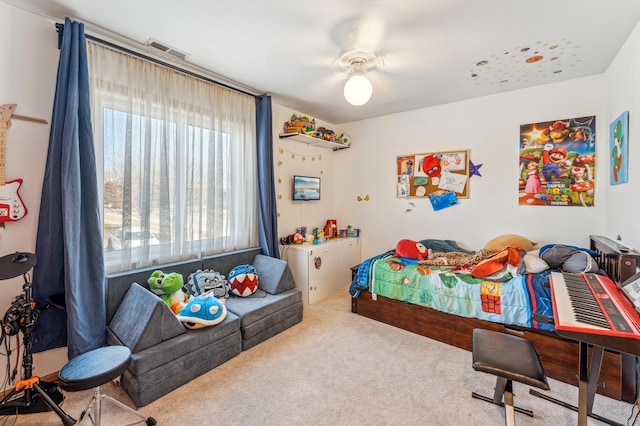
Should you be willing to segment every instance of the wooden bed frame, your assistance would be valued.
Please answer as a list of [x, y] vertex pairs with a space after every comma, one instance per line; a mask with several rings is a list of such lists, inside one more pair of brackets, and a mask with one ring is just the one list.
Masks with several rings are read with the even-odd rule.
[[[561, 337], [555, 333], [516, 326], [507, 326], [478, 319], [463, 317], [438, 311], [424, 306], [410, 304], [380, 296], [373, 299], [371, 292], [363, 291], [358, 298], [352, 298], [352, 312], [467, 350], [472, 350], [472, 329], [479, 328], [511, 333], [525, 338], [533, 343], [539, 355], [547, 376], [566, 383], [577, 385], [579, 343]], [[619, 400], [635, 403], [636, 393], [636, 381], [635, 356], [623, 353], [606, 350], [603, 359], [597, 393]], [[613, 281], [622, 282], [635, 273], [640, 254], [628, 249], [605, 237], [597, 236], [590, 236], [590, 248], [599, 253], [598, 262]]]

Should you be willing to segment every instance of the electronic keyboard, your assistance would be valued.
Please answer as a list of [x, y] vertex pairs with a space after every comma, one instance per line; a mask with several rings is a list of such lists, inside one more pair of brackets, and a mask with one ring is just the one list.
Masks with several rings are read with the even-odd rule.
[[556, 330], [561, 336], [611, 349], [636, 355], [640, 355], [640, 316], [632, 304], [616, 284], [605, 276], [594, 274], [574, 274], [553, 272], [550, 279], [553, 302], [554, 320]]

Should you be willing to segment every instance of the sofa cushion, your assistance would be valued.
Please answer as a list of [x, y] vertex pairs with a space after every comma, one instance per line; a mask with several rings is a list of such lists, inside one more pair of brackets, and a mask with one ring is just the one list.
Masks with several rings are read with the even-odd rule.
[[[138, 374], [131, 367], [124, 372], [121, 379], [122, 386], [130, 396], [136, 406], [140, 407], [146, 405], [182, 385], [200, 376], [210, 370], [220, 365], [239, 354], [242, 349], [242, 343], [240, 331], [236, 328], [234, 333], [220, 339], [204, 343], [174, 361], [164, 364], [156, 364], [142, 374]], [[142, 358], [147, 356], [147, 352], [155, 348], [151, 348], [141, 353], [132, 355], [132, 364], [138, 364], [143, 363]]]
[[167, 305], [156, 295], [134, 282], [127, 292], [122, 302], [115, 313], [113, 318], [109, 324], [109, 328], [118, 339], [134, 353], [136, 353], [162, 342], [184, 333], [186, 330]]
[[273, 295], [281, 293], [292, 289], [296, 287], [295, 281], [286, 261], [260, 254], [255, 256], [253, 264], [257, 271], [259, 277], [259, 288]]
[[226, 303], [228, 311], [232, 312], [241, 318], [241, 329], [244, 329], [254, 323], [270, 316], [302, 300], [300, 289], [293, 289], [275, 295], [267, 293], [263, 291], [259, 291], [248, 297], [241, 298], [239, 297], [230, 297]]
[[[278, 326], [283, 323], [286, 323], [287, 318], [301, 316], [303, 309], [303, 304], [301, 300], [293, 304], [285, 307], [250, 324], [249, 324], [242, 328], [242, 337], [246, 340], [258, 335], [262, 334], [266, 331]], [[272, 333], [269, 337], [276, 334], [278, 333]]]
[[270, 338], [302, 321], [303, 316], [302, 301], [298, 303], [290, 306], [275, 314], [260, 321], [253, 323], [249, 327], [242, 330], [242, 349], [246, 350]]
[[[132, 358], [131, 363], [128, 369], [136, 376], [142, 375], [162, 365], [168, 365], [179, 361], [190, 353], [199, 349], [199, 348], [220, 342], [227, 337], [239, 331], [240, 327], [240, 320], [235, 314], [228, 312], [225, 320], [221, 323], [214, 326], [193, 330], [185, 330], [185, 333], [138, 352], [132, 354]], [[122, 344], [114, 334], [107, 332], [107, 344], [113, 345]]]
[[217, 271], [226, 276], [228, 276], [229, 272], [236, 266], [242, 264], [247, 264], [252, 262], [256, 255], [260, 254], [263, 251], [259, 248], [251, 248], [249, 249], [238, 250], [233, 252], [220, 253], [203, 257], [201, 269], [209, 269]]

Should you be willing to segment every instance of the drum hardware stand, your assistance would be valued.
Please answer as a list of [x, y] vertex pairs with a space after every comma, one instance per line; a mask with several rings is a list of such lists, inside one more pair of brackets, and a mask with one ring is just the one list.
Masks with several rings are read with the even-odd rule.
[[22, 360], [23, 374], [23, 379], [16, 382], [15, 388], [0, 401], [0, 416], [14, 415], [53, 411], [59, 416], [65, 426], [75, 425], [76, 421], [62, 410], [59, 405], [64, 398], [56, 383], [41, 382], [38, 376], [33, 376], [32, 335], [37, 318], [37, 314], [32, 306], [31, 285], [27, 273], [36, 263], [36, 255], [29, 253], [16, 253], [0, 258], [0, 280], [7, 279], [23, 275], [24, 280], [23, 295], [18, 296], [10, 308], [17, 314], [13, 329], [8, 323], [3, 323], [3, 334], [17, 334], [18, 328], [23, 334], [24, 351]]

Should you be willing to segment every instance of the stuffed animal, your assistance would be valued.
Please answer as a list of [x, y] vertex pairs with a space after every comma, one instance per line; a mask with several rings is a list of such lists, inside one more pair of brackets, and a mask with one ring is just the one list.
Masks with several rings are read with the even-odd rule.
[[520, 248], [527, 252], [532, 251], [534, 246], [538, 244], [523, 236], [515, 234], [505, 234], [497, 236], [485, 244], [484, 249], [490, 252], [496, 253], [501, 251], [507, 247], [511, 247]]
[[219, 299], [213, 296], [213, 292], [207, 292], [190, 299], [177, 316], [186, 328], [193, 329], [203, 328], [202, 327], [215, 325], [221, 322], [226, 318], [227, 312], [224, 299]]
[[[507, 278], [511, 278], [511, 275], [507, 275], [508, 271], [507, 264], [517, 268], [521, 261], [524, 251], [518, 248], [510, 247], [506, 247], [506, 248], [488, 258], [481, 261], [475, 266], [471, 272], [472, 277], [477, 278], [486, 278], [495, 274], [497, 274]], [[498, 275], [493, 278], [499, 279]]]
[[185, 289], [190, 296], [197, 296], [206, 292], [212, 291], [214, 296], [220, 298], [228, 298], [228, 283], [224, 275], [212, 270], [206, 269], [204, 270], [198, 270], [194, 273], [190, 274]]
[[402, 239], [397, 243], [396, 248], [396, 252], [394, 257], [419, 260], [424, 260], [428, 258], [430, 254], [430, 250], [427, 249], [422, 243], [415, 241], [407, 239]]
[[239, 265], [232, 269], [228, 276], [228, 280], [230, 292], [238, 296], [246, 297], [252, 294], [257, 290], [259, 282], [256, 270], [252, 265]]
[[189, 297], [183, 290], [183, 278], [181, 274], [175, 272], [166, 274], [159, 270], [155, 270], [148, 280], [148, 283], [152, 292], [159, 296], [171, 309], [176, 314], [177, 314]]

